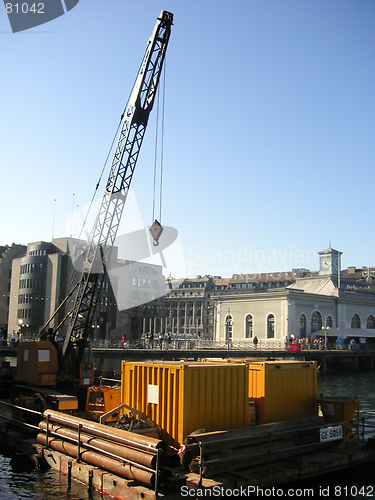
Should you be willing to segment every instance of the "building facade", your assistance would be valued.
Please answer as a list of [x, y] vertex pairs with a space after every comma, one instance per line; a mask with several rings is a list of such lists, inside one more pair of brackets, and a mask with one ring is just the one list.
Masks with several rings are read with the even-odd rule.
[[3, 330], [4, 334], [8, 331], [8, 322], [10, 298], [13, 259], [18, 258], [25, 255], [27, 247], [24, 245], [17, 245], [13, 243], [11, 246], [6, 246], [0, 247], [0, 326]]
[[254, 337], [267, 342], [279, 342], [291, 337], [312, 339], [328, 328], [344, 331], [348, 329], [375, 329], [375, 291], [366, 280], [342, 275], [340, 268], [340, 252], [330, 248], [320, 252], [320, 271], [315, 274], [303, 271], [299, 276], [296, 272], [294, 282], [286, 286], [264, 286], [260, 289], [236, 287], [237, 293], [222, 295], [216, 298], [215, 317], [215, 339], [225, 342], [229, 340], [253, 341]]
[[[23, 336], [30, 338], [36, 337], [57, 308], [69, 293], [74, 284], [71, 280], [73, 273], [67, 238], [59, 238], [49, 242], [40, 241], [27, 244], [26, 256], [13, 259], [12, 264], [12, 274], [10, 288], [10, 296], [8, 322], [8, 336], [14, 331], [20, 331]], [[93, 334], [104, 336], [108, 333], [108, 329], [116, 326], [116, 302], [108, 276], [103, 283], [98, 309], [96, 314]], [[58, 327], [73, 306], [74, 295], [52, 321], [51, 326]], [[65, 333], [68, 321], [59, 326], [59, 332]]]

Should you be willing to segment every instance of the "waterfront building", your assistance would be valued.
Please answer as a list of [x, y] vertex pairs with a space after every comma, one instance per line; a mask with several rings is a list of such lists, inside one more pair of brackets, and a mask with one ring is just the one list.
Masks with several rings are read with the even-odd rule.
[[[179, 338], [214, 339], [225, 343], [229, 339], [252, 343], [255, 336], [263, 342], [276, 343], [292, 337], [312, 339], [324, 330], [328, 337], [338, 332], [345, 336], [355, 328], [357, 336], [375, 329], [375, 288], [371, 276], [375, 276], [374, 268], [349, 268], [341, 272], [341, 252], [330, 248], [320, 252], [320, 269], [316, 273], [304, 268], [283, 272], [248, 274], [236, 274], [229, 278], [214, 276], [201, 276], [177, 280], [164, 278], [162, 266], [127, 260], [118, 260], [115, 246], [108, 266], [109, 276], [105, 278], [93, 326], [92, 338], [120, 338], [125, 334], [128, 339], [138, 339], [151, 333], [156, 337], [163, 332]], [[67, 278], [71, 275], [72, 267], [67, 237], [47, 242], [33, 242], [26, 246], [16, 245], [2, 253], [0, 261], [0, 318], [8, 328], [8, 337], [15, 329], [27, 337], [35, 337], [71, 289]], [[54, 321], [54, 328], [61, 322], [73, 304], [72, 298]], [[65, 330], [62, 326], [59, 332], [64, 336]]]
[[[68, 242], [69, 238], [58, 238], [50, 242], [40, 241], [27, 244], [26, 255], [12, 260], [12, 273], [10, 285], [10, 296], [8, 322], [8, 337], [14, 331], [20, 331], [24, 337], [35, 338], [43, 326], [48, 320], [70, 291], [74, 284], [74, 275]], [[106, 277], [103, 284], [98, 309], [96, 313], [94, 325], [95, 329], [93, 333], [102, 336], [108, 335], [108, 329], [116, 326], [116, 301], [108, 277]], [[73, 298], [71, 298], [54, 319], [51, 326], [57, 327], [73, 305]], [[59, 333], [64, 334], [67, 327], [67, 320], [59, 329]]]
[[175, 280], [169, 280], [172, 290], [164, 299], [164, 307], [166, 319], [166, 329], [173, 335], [180, 337], [209, 338], [209, 321], [210, 299], [210, 292], [214, 285], [215, 279], [211, 276], [198, 276], [197, 278], [185, 279], [181, 281]]
[[164, 305], [169, 332], [179, 337], [189, 336], [204, 339], [217, 339], [218, 304], [240, 295], [248, 296], [247, 292], [251, 292], [252, 301], [255, 297], [254, 292], [268, 291], [282, 288], [293, 283], [302, 276], [311, 275], [310, 271], [303, 269], [299, 269], [288, 272], [278, 273], [264, 273], [248, 275], [244, 274], [236, 274], [229, 278], [222, 278], [218, 276], [199, 276], [195, 278], [188, 278], [176, 283], [172, 280], [173, 289], [165, 298]]
[[3, 329], [3, 335], [6, 335], [8, 320], [10, 298], [11, 280], [13, 259], [26, 255], [26, 245], [18, 245], [13, 243], [11, 246], [0, 246], [0, 328]]
[[120, 338], [125, 334], [128, 339], [139, 339], [144, 335], [152, 332], [155, 335], [159, 332], [164, 330], [165, 321], [164, 306], [164, 296], [166, 292], [166, 282], [162, 266], [148, 263], [128, 260], [117, 260], [116, 268], [110, 270], [111, 280], [115, 277], [117, 278], [116, 295], [118, 308], [117, 323], [116, 329], [112, 332], [112, 336]]
[[329, 329], [341, 331], [343, 336], [347, 336], [347, 330], [362, 328], [368, 330], [375, 329], [375, 291], [364, 278], [352, 277], [342, 274], [340, 268], [340, 252], [329, 247], [320, 253], [320, 269], [317, 274], [299, 270], [293, 277], [293, 282], [288, 284], [280, 280], [278, 285], [274, 287], [264, 284], [261, 288], [247, 285], [254, 283], [254, 276], [245, 275], [240, 278], [235, 276], [229, 287], [235, 282], [242, 285], [233, 289], [229, 288], [228, 292], [215, 298], [215, 339], [225, 342], [238, 340], [252, 342], [255, 336], [260, 340], [271, 344], [293, 338], [308, 338], [311, 342], [316, 336]]

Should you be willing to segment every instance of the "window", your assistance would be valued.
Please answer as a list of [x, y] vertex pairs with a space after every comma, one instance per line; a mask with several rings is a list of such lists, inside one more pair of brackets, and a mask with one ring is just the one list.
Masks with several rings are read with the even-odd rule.
[[333, 326], [333, 320], [331, 316], [328, 316], [327, 319], [326, 326], [330, 328], [334, 327]]
[[252, 338], [253, 334], [253, 319], [251, 315], [249, 313], [246, 317], [245, 328], [245, 338]]
[[317, 311], [314, 311], [311, 318], [311, 330], [312, 334], [314, 332], [322, 329], [322, 318], [321, 314]]
[[351, 322], [351, 328], [356, 329], [362, 328], [361, 327], [361, 322], [359, 316], [356, 314], [355, 313], [352, 317]]
[[367, 329], [375, 329], [375, 320], [374, 316], [370, 315], [369, 315], [367, 319]]
[[269, 314], [267, 318], [267, 338], [274, 338], [274, 316], [271, 314]]
[[301, 314], [300, 319], [300, 337], [306, 337], [306, 324], [307, 326], [306, 316], [303, 314]]

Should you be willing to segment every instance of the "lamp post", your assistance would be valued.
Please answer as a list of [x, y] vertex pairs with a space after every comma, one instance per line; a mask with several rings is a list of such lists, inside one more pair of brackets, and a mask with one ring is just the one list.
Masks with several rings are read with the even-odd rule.
[[227, 345], [227, 353], [229, 359], [230, 345], [230, 336], [231, 328], [233, 324], [233, 322], [230, 315], [230, 309], [228, 309], [228, 313], [226, 321], [226, 327]]
[[327, 327], [327, 316], [325, 316], [325, 326], [322, 326], [322, 329], [324, 329], [325, 343], [324, 351], [325, 350], [327, 350], [327, 329], [328, 331], [329, 327]]

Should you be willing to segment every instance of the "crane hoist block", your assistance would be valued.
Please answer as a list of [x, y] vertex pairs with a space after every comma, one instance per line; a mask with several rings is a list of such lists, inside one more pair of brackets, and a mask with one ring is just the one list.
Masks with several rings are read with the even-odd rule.
[[154, 222], [149, 229], [152, 237], [154, 241], [154, 245], [158, 245], [159, 244], [159, 240], [163, 231], [163, 228], [161, 224], [156, 220]]

